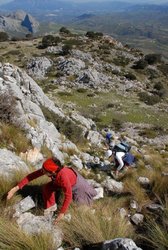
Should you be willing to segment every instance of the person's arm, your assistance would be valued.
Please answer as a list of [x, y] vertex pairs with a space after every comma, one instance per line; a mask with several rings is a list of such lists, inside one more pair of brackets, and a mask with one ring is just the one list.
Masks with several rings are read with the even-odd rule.
[[15, 193], [19, 190], [19, 186], [18, 185], [14, 187], [8, 192], [7, 196], [7, 200], [11, 199]]
[[63, 217], [70, 204], [72, 200], [72, 187], [69, 179], [68, 176], [64, 175], [62, 175], [61, 178], [61, 186], [64, 193], [64, 200], [62, 206], [58, 215], [55, 221], [54, 220], [54, 224], [57, 224]]
[[34, 172], [29, 174], [25, 177], [14, 187], [8, 192], [7, 196], [7, 200], [11, 199], [16, 192], [20, 189], [21, 189], [27, 184], [31, 181], [45, 174], [43, 173], [42, 169], [40, 169], [35, 171]]

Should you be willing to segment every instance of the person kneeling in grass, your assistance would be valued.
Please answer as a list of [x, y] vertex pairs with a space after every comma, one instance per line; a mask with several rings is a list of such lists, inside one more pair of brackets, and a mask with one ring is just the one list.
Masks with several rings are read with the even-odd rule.
[[80, 205], [84, 204], [87, 205], [92, 205], [93, 197], [97, 195], [96, 190], [75, 170], [66, 166], [63, 166], [57, 158], [53, 157], [48, 159], [43, 163], [42, 168], [33, 172], [29, 174], [24, 178], [14, 187], [8, 192], [7, 196], [7, 200], [11, 199], [16, 192], [21, 189], [27, 184], [31, 181], [41, 176], [46, 175], [52, 180], [43, 186], [42, 191], [45, 209], [44, 211], [44, 215], [56, 210], [56, 206], [55, 195], [58, 189], [62, 188], [64, 195], [64, 200], [62, 206], [54, 223], [56, 224], [58, 221], [62, 219], [70, 204], [73, 198], [76, 203]]

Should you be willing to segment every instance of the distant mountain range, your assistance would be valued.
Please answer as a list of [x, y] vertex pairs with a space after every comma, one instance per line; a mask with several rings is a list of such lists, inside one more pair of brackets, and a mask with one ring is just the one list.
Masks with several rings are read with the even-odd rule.
[[[8, 12], [21, 9], [29, 13], [37, 19], [41, 25], [40, 34], [43, 34], [50, 31], [57, 32], [60, 26], [65, 26], [70, 29], [72, 28], [78, 31], [86, 31], [90, 30], [95, 31], [99, 31], [111, 35], [124, 43], [137, 46], [141, 48], [147, 48], [151, 51], [155, 51], [168, 54], [168, 43], [167, 45], [168, 37], [168, 4], [150, 4], [146, 3], [140, 4], [136, 4], [131, 1], [131, 3], [116, 1], [83, 2], [74, 2], [57, 0], [15, 0], [1, 6], [1, 11], [8, 13]], [[29, 21], [27, 18], [22, 24], [26, 26]]]
[[149, 12], [153, 11], [157, 11], [168, 12], [168, 4], [157, 5], [153, 4], [144, 3], [142, 4], [128, 3], [124, 1], [112, 1], [104, 0], [106, 1], [82, 2], [75, 2], [56, 0], [15, 0], [11, 2], [1, 6], [1, 11], [10, 11], [23, 10], [33, 15], [40, 21], [45, 21], [50, 20], [48, 21], [64, 22], [68, 21], [78, 16], [85, 14], [94, 14], [98, 15], [105, 13], [112, 13], [116, 12], [120, 13], [124, 12], [124, 13], [144, 11]]

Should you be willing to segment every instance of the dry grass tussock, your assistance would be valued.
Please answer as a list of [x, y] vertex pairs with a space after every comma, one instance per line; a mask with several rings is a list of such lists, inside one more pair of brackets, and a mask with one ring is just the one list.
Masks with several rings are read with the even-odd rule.
[[159, 199], [160, 200], [164, 200], [165, 196], [165, 194], [168, 194], [168, 177], [166, 176], [161, 175], [161, 173], [159, 173], [155, 172], [152, 177], [153, 177], [152, 180], [152, 191]]
[[160, 170], [164, 167], [165, 163], [165, 159], [163, 157], [160, 153], [160, 152], [157, 151], [153, 149], [151, 149], [145, 152], [148, 152], [145, 154], [149, 156], [145, 159], [145, 164], [149, 164], [150, 165], [155, 169], [160, 169]]
[[124, 180], [124, 190], [132, 195], [135, 200], [136, 200], [140, 207], [142, 207], [148, 204], [150, 200], [147, 194], [146, 193], [146, 192], [141, 186], [136, 179], [130, 178], [128, 178]]
[[111, 197], [98, 202], [93, 205], [95, 206], [90, 209], [83, 206], [77, 208], [71, 207], [71, 211], [72, 219], [70, 222], [64, 221], [61, 226], [62, 226], [64, 233], [64, 239], [71, 248], [76, 246], [80, 247], [85, 244], [95, 243], [116, 238], [117, 237], [130, 237], [135, 239], [135, 236], [133, 226], [129, 224], [126, 218], [124, 219], [120, 216], [118, 208], [120, 207], [119, 204], [121, 205], [121, 202], [114, 201]]
[[12, 250], [44, 250], [48, 249], [53, 250], [55, 249], [53, 243], [51, 236], [48, 234], [41, 233], [43, 234], [36, 236], [31, 236], [26, 234], [20, 229], [16, 226], [14, 222], [0, 216], [0, 249]]
[[151, 218], [148, 218], [145, 227], [146, 225], [146, 235], [141, 238], [145, 239], [151, 245], [152, 245], [154, 249], [163, 250], [167, 250], [168, 242], [168, 197], [165, 201], [165, 205], [164, 212], [162, 217], [159, 217], [159, 220], [157, 221]]
[[[6, 197], [9, 190], [16, 185], [19, 181], [20, 180], [25, 176], [25, 172], [21, 171], [15, 171], [13, 174], [13, 179], [12, 177], [10, 181], [4, 176], [5, 177], [1, 176], [0, 179], [0, 197], [1, 205], [4, 204], [6, 204]], [[13, 204], [17, 201], [21, 199], [21, 196], [15, 196], [10, 200], [8, 202], [9, 205]]]
[[26, 152], [28, 148], [32, 147], [30, 142], [26, 137], [26, 136], [23, 131], [22, 131], [17, 127], [13, 125], [4, 123], [1, 123], [0, 126], [0, 132], [1, 130], [0, 137], [0, 147], [3, 148], [5, 147], [11, 150], [16, 152], [18, 154], [21, 152]]

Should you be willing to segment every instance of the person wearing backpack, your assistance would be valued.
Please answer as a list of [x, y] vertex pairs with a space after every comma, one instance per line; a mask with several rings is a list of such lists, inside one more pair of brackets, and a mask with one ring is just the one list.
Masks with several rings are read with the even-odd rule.
[[53, 157], [48, 159], [43, 163], [42, 168], [33, 172], [29, 174], [24, 178], [14, 187], [8, 192], [7, 196], [7, 200], [11, 199], [16, 192], [21, 189], [27, 184], [31, 181], [44, 175], [48, 176], [51, 180], [47, 184], [43, 185], [42, 191], [45, 209], [44, 211], [44, 215], [48, 215], [56, 210], [55, 193], [58, 189], [62, 188], [64, 195], [64, 200], [61, 208], [55, 221], [55, 224], [62, 219], [70, 204], [73, 199], [79, 205], [83, 204], [87, 205], [91, 205], [94, 196], [98, 195], [97, 194], [96, 190], [75, 170], [66, 166], [63, 166], [59, 160]]
[[124, 167], [132, 165], [132, 164], [135, 160], [135, 157], [130, 153], [129, 152], [131, 148], [127, 143], [123, 142], [120, 143], [114, 146], [112, 150], [108, 150], [106, 153], [106, 157], [109, 158], [113, 156], [115, 163], [115, 169], [116, 167], [115, 173], [115, 177], [118, 177], [119, 174]]

